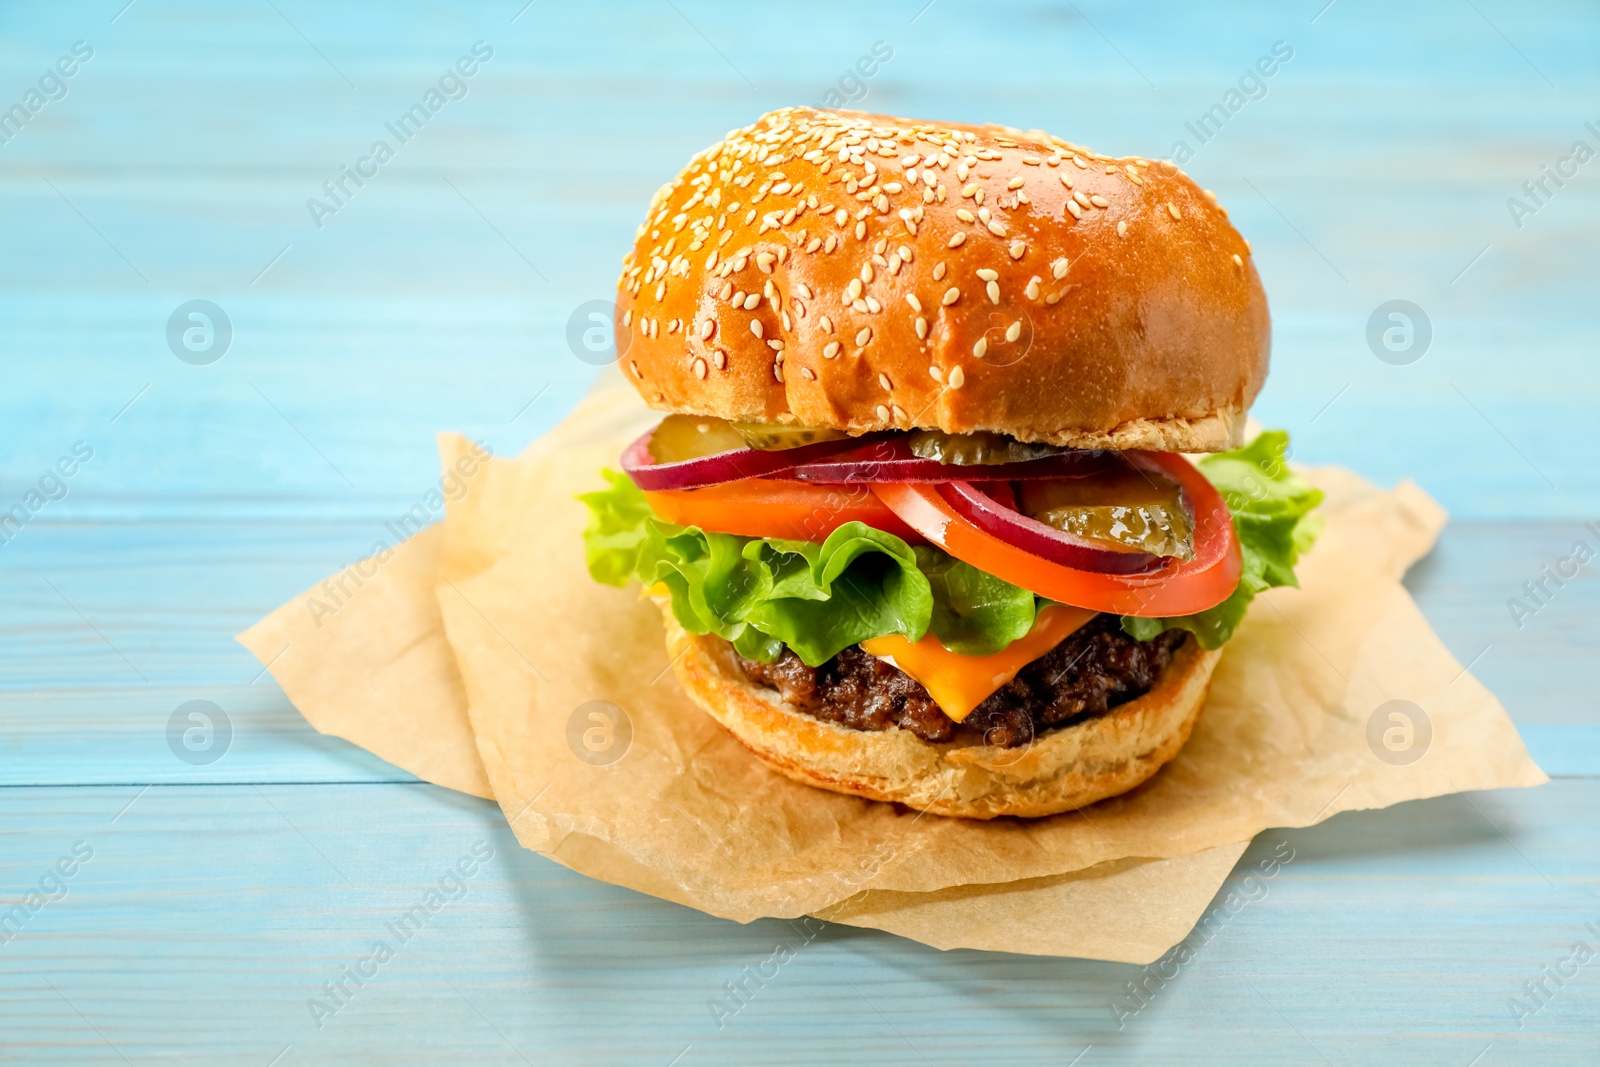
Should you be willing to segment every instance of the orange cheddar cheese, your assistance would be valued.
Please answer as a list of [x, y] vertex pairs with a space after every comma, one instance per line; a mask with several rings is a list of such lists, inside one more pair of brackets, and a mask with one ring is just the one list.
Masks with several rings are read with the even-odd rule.
[[922, 684], [947, 716], [960, 723], [993, 692], [1013, 679], [1024, 666], [1045, 654], [1099, 613], [1093, 610], [1051, 603], [1038, 612], [1031, 631], [999, 652], [987, 655], [965, 655], [947, 650], [930, 631], [915, 643], [900, 635], [887, 635], [862, 642], [862, 647], [871, 654], [890, 663]]

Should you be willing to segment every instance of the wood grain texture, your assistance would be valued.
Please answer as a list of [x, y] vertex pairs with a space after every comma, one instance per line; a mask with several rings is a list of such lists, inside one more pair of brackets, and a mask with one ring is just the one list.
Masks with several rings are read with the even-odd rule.
[[[681, 0], [497, 2], [215, 5], [13, 5], [0, 12], [0, 109], [81, 39], [95, 54], [0, 150], [0, 512], [12, 507], [80, 440], [94, 456], [0, 545], [0, 919], [81, 840], [95, 855], [0, 948], [0, 1063], [818, 1063], [1593, 1063], [1600, 1054], [1600, 964], [1588, 964], [1519, 1025], [1507, 1005], [1600, 921], [1593, 810], [1600, 798], [1600, 609], [1591, 564], [1518, 625], [1506, 603], [1584, 540], [1600, 549], [1600, 474], [1582, 443], [1600, 405], [1592, 290], [1600, 241], [1600, 163], [1588, 162], [1517, 225], [1505, 203], [1583, 139], [1600, 148], [1600, 13], [1576, 0], [1392, 6], [1369, 0], [1189, 5], [950, 0], [764, 7]], [[883, 934], [762, 922], [740, 927], [583, 878], [516, 848], [492, 806], [437, 790], [306, 726], [231, 636], [285, 598], [367, 551], [435, 485], [433, 432], [454, 429], [514, 453], [571, 407], [595, 373], [568, 345], [568, 320], [584, 301], [606, 298], [649, 194], [694, 151], [772, 106], [822, 102], [832, 89], [875, 111], [1040, 126], [1111, 152], [1169, 156], [1180, 139], [1253, 246], [1275, 314], [1275, 368], [1255, 414], [1292, 432], [1298, 459], [1346, 464], [1383, 483], [1413, 476], [1456, 517], [1407, 583], [1451, 650], [1501, 696], [1555, 782], [1538, 790], [1427, 801], [1258, 840], [1218, 901], [1250, 899], [1119, 1029], [1137, 967], [930, 950]], [[319, 1031], [306, 1004], [479, 841], [496, 856]], [[479, 39], [495, 56], [320, 229], [305, 205]], [[167, 317], [195, 297], [223, 306], [235, 336], [220, 362], [193, 367], [168, 350]], [[1423, 306], [1434, 334], [1424, 358], [1399, 367], [1376, 359], [1365, 337], [1375, 307], [1397, 297]], [[181, 763], [165, 739], [172, 710], [195, 698], [224, 708], [234, 739], [215, 763]], [[1204, 144], [1186, 129], [1279, 40], [1295, 54]], [[785, 942], [795, 958], [719, 1030], [706, 1003]], [[1245, 873], [1286, 840], [1296, 858], [1265, 884]], [[879, 40], [895, 54], [868, 78], [845, 74]]]

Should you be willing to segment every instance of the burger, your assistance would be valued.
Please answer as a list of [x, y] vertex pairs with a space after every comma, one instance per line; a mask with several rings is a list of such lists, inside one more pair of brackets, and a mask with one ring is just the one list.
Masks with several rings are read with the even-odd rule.
[[1178, 753], [1194, 726], [1223, 647], [1261, 589], [1295, 583], [1294, 563], [1315, 537], [1317, 493], [1286, 466], [1287, 436], [1267, 431], [1244, 443], [1246, 413], [1269, 370], [1269, 314], [1251, 250], [1214, 197], [1169, 163], [1107, 156], [1042, 132], [796, 107], [772, 112], [705, 149], [655, 195], [620, 276], [615, 324], [620, 368], [649, 406], [666, 416], [626, 450], [587, 503], [586, 558], [594, 579], [619, 586], [637, 580], [662, 608], [673, 671], [690, 698], [766, 765], [811, 786], [954, 817], [1042, 816], [1078, 808], [1138, 787]]

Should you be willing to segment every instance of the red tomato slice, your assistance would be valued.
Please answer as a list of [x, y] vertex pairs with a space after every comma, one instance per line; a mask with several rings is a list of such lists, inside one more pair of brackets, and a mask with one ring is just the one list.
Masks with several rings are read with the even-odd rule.
[[1161, 570], [1139, 575], [1116, 575], [1075, 569], [1045, 560], [984, 531], [958, 514], [931, 483], [874, 484], [871, 489], [909, 526], [954, 556], [990, 574], [1061, 603], [1129, 616], [1160, 617], [1192, 614], [1217, 605], [1232, 594], [1243, 570], [1241, 552], [1227, 506], [1203, 474], [1179, 455], [1147, 452], [1124, 452], [1126, 458], [1166, 474], [1182, 484], [1195, 511], [1195, 558], [1189, 561], [1171, 560]]
[[821, 542], [839, 526], [855, 520], [913, 543], [925, 541], [864, 485], [819, 485], [788, 479], [750, 478], [690, 489], [647, 492], [643, 493], [657, 515], [666, 521], [720, 533]]

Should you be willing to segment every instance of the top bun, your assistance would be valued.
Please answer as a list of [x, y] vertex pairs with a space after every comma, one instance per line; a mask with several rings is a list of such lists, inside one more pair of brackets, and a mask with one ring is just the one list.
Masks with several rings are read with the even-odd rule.
[[884, 429], [990, 430], [1065, 446], [1196, 452], [1235, 447], [1270, 360], [1269, 315], [1249, 246], [1211, 196], [1170, 163], [1102, 156], [1045, 133], [797, 107], [772, 112], [699, 153], [674, 180], [656, 192], [619, 281], [617, 336], [623, 371], [653, 408], [736, 420], [837, 428], [855, 434]]

